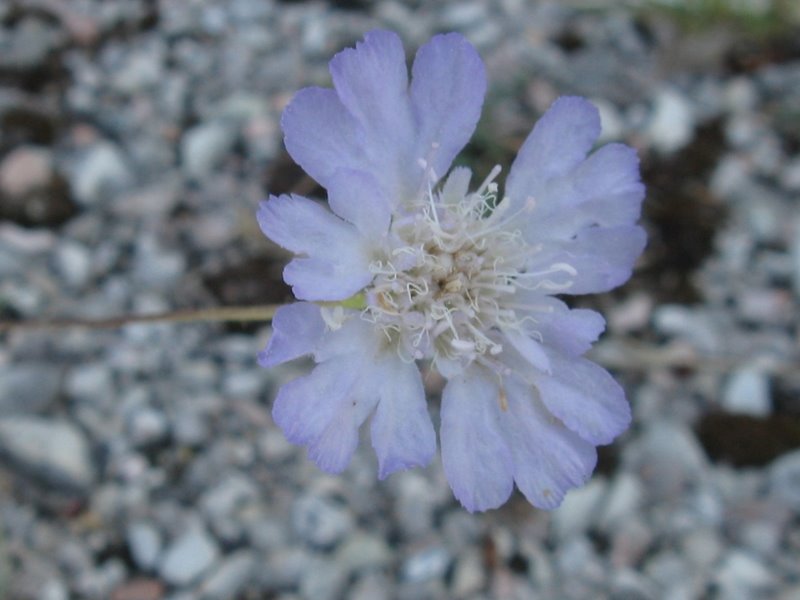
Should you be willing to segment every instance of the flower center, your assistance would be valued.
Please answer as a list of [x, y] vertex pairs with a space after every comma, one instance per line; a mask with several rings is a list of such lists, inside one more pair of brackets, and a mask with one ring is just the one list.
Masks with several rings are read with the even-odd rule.
[[429, 190], [423, 200], [392, 221], [390, 250], [370, 265], [375, 279], [365, 291], [367, 305], [361, 316], [381, 328], [404, 360], [428, 359], [467, 362], [477, 359], [487, 359], [502, 352], [499, 331], [508, 329], [535, 334], [535, 320], [526, 312], [521, 318], [513, 306], [513, 296], [519, 287], [525, 287], [526, 265], [538, 249], [524, 241], [520, 232], [508, 228], [509, 221], [503, 214], [508, 202], [497, 202], [496, 168], [476, 192], [467, 193], [468, 170], [455, 170], [439, 192]]

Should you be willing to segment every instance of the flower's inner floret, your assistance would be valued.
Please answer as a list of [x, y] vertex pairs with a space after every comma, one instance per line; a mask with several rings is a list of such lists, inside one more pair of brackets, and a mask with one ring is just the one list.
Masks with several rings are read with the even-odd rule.
[[509, 202], [498, 200], [495, 179], [500, 170], [497, 166], [476, 192], [467, 193], [468, 170], [455, 170], [440, 191], [428, 190], [419, 202], [393, 221], [390, 232], [393, 248], [370, 265], [375, 278], [365, 292], [367, 305], [361, 316], [379, 326], [404, 360], [431, 359], [435, 362], [454, 360], [464, 364], [475, 360], [490, 366], [496, 364], [492, 357], [502, 352], [500, 331], [519, 332], [538, 339], [536, 312], [547, 311], [548, 307], [521, 303], [514, 297], [519, 289], [540, 290], [544, 293], [567, 290], [576, 271], [569, 264], [557, 263], [534, 273], [528, 268], [540, 248], [527, 243], [511, 223], [515, 215], [506, 214]]

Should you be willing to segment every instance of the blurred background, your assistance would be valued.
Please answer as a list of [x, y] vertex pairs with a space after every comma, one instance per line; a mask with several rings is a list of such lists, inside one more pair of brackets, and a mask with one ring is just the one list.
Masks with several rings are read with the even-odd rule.
[[[254, 357], [270, 335], [268, 325], [140, 324], [113, 330], [13, 331], [0, 335], [0, 597], [18, 600], [377, 599], [800, 599], [800, 4], [793, 0], [713, 0], [550, 2], [515, 0], [308, 0], [3, 0], [0, 4], [0, 318], [9, 321], [54, 317], [96, 318], [183, 308], [284, 302], [291, 296], [279, 277], [287, 257], [259, 234], [253, 212], [267, 192], [322, 194], [284, 152], [278, 122], [281, 110], [299, 87], [329, 84], [327, 60], [377, 26], [398, 31], [411, 54], [435, 32], [460, 31], [476, 45], [488, 66], [489, 91], [478, 132], [459, 160], [483, 176], [497, 163], [507, 168], [536, 119], [559, 94], [586, 95], [601, 108], [604, 141], [621, 140], [639, 149], [648, 192], [643, 218], [651, 239], [633, 280], [615, 293], [578, 300], [605, 313], [609, 327], [593, 355], [625, 385], [636, 417], [631, 430], [602, 452], [596, 476], [553, 513], [535, 510], [518, 493], [501, 509], [471, 516], [454, 501], [438, 463], [377, 482], [374, 452], [366, 442], [341, 477], [324, 476], [274, 427], [269, 412], [276, 389], [309, 365], [259, 370]], [[435, 417], [438, 389], [428, 390]]]

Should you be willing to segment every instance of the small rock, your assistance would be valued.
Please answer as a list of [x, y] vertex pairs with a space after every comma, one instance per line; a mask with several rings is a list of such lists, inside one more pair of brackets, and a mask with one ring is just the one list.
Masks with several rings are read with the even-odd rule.
[[410, 583], [419, 583], [443, 577], [451, 562], [452, 558], [447, 549], [441, 546], [434, 546], [414, 553], [405, 560], [401, 568], [401, 576], [404, 581]]
[[590, 527], [597, 516], [601, 500], [606, 493], [607, 485], [604, 478], [594, 477], [585, 486], [573, 490], [567, 495], [559, 508], [553, 512], [553, 525], [555, 535], [562, 540], [578, 534], [582, 534]]
[[659, 93], [655, 100], [653, 111], [647, 130], [647, 134], [653, 147], [657, 150], [664, 153], [671, 153], [685, 146], [692, 138], [694, 130], [694, 118], [691, 105], [684, 95], [674, 89], [664, 88]]
[[724, 388], [722, 396], [722, 405], [729, 413], [744, 414], [760, 417], [768, 416], [771, 412], [771, 402], [768, 377], [762, 372], [754, 368], [744, 368], [736, 371], [730, 376]]
[[691, 430], [679, 422], [662, 420], [651, 423], [644, 432], [641, 438], [630, 444], [626, 453], [639, 468], [647, 493], [668, 496], [679, 495], [688, 483], [701, 479], [708, 470], [708, 460], [702, 448]]
[[0, 163], [0, 219], [8, 219], [26, 226], [55, 225], [63, 223], [75, 214], [76, 208], [70, 197], [68, 184], [61, 174], [56, 171], [50, 150], [34, 146], [22, 146], [10, 152]]
[[769, 468], [769, 481], [771, 493], [793, 510], [800, 511], [800, 449], [792, 452], [785, 454], [774, 461]]
[[226, 123], [215, 121], [196, 126], [185, 133], [181, 145], [182, 166], [185, 173], [191, 177], [201, 179], [209, 176], [231, 150], [236, 139], [236, 130]]
[[453, 575], [452, 592], [455, 597], [462, 598], [470, 597], [473, 594], [479, 593], [484, 587], [486, 582], [486, 577], [484, 561], [479, 551], [472, 549], [460, 556], [456, 563]]
[[642, 502], [644, 495], [644, 491], [640, 480], [631, 473], [621, 472], [614, 479], [610, 486], [607, 494], [602, 502], [597, 521], [599, 526], [606, 531], [611, 531], [623, 521], [627, 519], [636, 512]]
[[336, 552], [336, 562], [342, 565], [349, 573], [382, 568], [388, 566], [392, 559], [392, 552], [382, 537], [359, 532], [349, 537]]
[[294, 504], [291, 517], [294, 531], [302, 540], [314, 546], [325, 548], [335, 545], [349, 532], [353, 524], [352, 516], [348, 509], [324, 497], [307, 495], [298, 499]]
[[94, 204], [125, 188], [131, 183], [133, 176], [125, 156], [117, 146], [110, 142], [101, 142], [94, 145], [77, 165], [72, 181], [72, 187], [76, 200], [86, 206]]
[[204, 529], [196, 526], [191, 528], [179, 537], [166, 549], [159, 571], [162, 578], [172, 585], [183, 586], [191, 583], [210, 568], [218, 559], [219, 551], [215, 541]]
[[240, 550], [227, 558], [214, 573], [212, 573], [200, 587], [200, 597], [204, 600], [225, 600], [238, 597], [241, 589], [249, 583], [257, 563], [254, 553], [246, 550]]
[[111, 370], [108, 365], [102, 362], [80, 364], [68, 373], [66, 380], [66, 390], [69, 396], [78, 401], [91, 402], [106, 400], [114, 396], [114, 384]]
[[154, 567], [161, 552], [162, 546], [161, 536], [158, 529], [151, 524], [143, 522], [138, 522], [130, 525], [127, 530], [127, 541], [133, 560], [140, 569], [148, 571]]
[[127, 427], [128, 433], [133, 444], [138, 447], [146, 446], [160, 442], [167, 436], [169, 429], [167, 420], [165, 416], [162, 412], [151, 407], [140, 407], [133, 410], [127, 419]]
[[225, 477], [218, 485], [210, 489], [202, 496], [199, 504], [208, 517], [215, 517], [229, 515], [245, 502], [258, 496], [258, 490], [249, 478], [237, 471]]
[[58, 245], [53, 256], [54, 265], [57, 271], [63, 278], [67, 285], [73, 288], [81, 288], [87, 284], [91, 275], [92, 265], [92, 260], [90, 251], [82, 244], [72, 241], [64, 241]]
[[335, 600], [342, 597], [342, 592], [347, 582], [347, 574], [343, 568], [334, 561], [321, 560], [317, 559], [308, 564], [301, 580], [300, 591], [302, 597], [317, 600]]
[[723, 559], [715, 574], [715, 578], [720, 588], [721, 596], [727, 598], [752, 598], [757, 591], [764, 591], [774, 585], [775, 577], [766, 566], [754, 557], [743, 551], [734, 548]]
[[142, 236], [137, 243], [134, 261], [133, 277], [137, 281], [149, 287], [157, 288], [174, 284], [174, 281], [184, 274], [186, 267], [186, 260], [181, 252], [165, 250], [152, 236]]
[[110, 600], [161, 600], [165, 594], [164, 584], [156, 580], [139, 578], [130, 580], [115, 588], [111, 595]]
[[87, 440], [81, 431], [68, 422], [29, 416], [12, 416], [0, 419], [0, 453], [5, 454], [22, 469], [29, 471], [33, 475], [55, 485], [81, 490], [88, 488], [94, 479], [94, 471]]
[[14, 198], [23, 198], [47, 187], [54, 175], [54, 167], [52, 154], [48, 149], [31, 146], [24, 146], [14, 150], [7, 155], [0, 164], [0, 194]]
[[57, 398], [60, 390], [61, 378], [61, 369], [50, 364], [42, 363], [15, 363], [0, 368], [0, 416], [5, 416], [23, 413], [29, 414], [39, 412], [53, 403]]

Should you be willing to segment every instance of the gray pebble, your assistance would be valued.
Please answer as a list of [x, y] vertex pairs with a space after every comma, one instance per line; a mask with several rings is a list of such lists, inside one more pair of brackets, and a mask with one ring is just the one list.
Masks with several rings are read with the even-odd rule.
[[722, 405], [729, 413], [744, 414], [760, 417], [768, 416], [771, 412], [771, 402], [768, 378], [763, 372], [755, 368], [742, 368], [732, 373], [725, 384], [722, 395]]
[[202, 527], [192, 526], [189, 530], [183, 533], [166, 548], [159, 570], [161, 577], [170, 584], [184, 586], [191, 583], [210, 568], [218, 560], [219, 552], [216, 542]]
[[57, 398], [60, 391], [62, 373], [61, 369], [51, 364], [31, 362], [13, 364], [0, 367], [0, 416], [5, 416], [23, 413], [37, 413], [51, 405]]
[[134, 176], [126, 158], [118, 146], [110, 142], [100, 142], [91, 148], [79, 163], [74, 172], [72, 180], [72, 187], [76, 200], [85, 205], [92, 205], [107, 198], [131, 184]]
[[162, 542], [161, 535], [158, 529], [150, 523], [144, 522], [137, 522], [130, 525], [127, 530], [127, 541], [133, 560], [140, 569], [147, 571], [155, 567], [162, 550]]
[[793, 510], [800, 511], [800, 450], [796, 450], [781, 456], [771, 463], [769, 470], [769, 481], [771, 493], [777, 498]]
[[219, 121], [215, 121], [196, 126], [185, 133], [181, 145], [182, 166], [185, 173], [190, 177], [201, 179], [209, 177], [230, 151], [236, 139], [236, 131], [230, 124]]
[[447, 549], [441, 546], [434, 546], [412, 553], [403, 563], [401, 569], [401, 576], [404, 581], [408, 583], [419, 583], [442, 577], [450, 565], [452, 560], [452, 556]]
[[293, 504], [291, 517], [293, 528], [298, 537], [310, 545], [325, 548], [335, 545], [350, 531], [353, 525], [352, 516], [347, 508], [325, 497], [308, 494], [301, 497]]
[[0, 451], [8, 456], [14, 463], [34, 476], [39, 477], [50, 483], [72, 489], [86, 489], [94, 480], [94, 467], [91, 460], [88, 442], [80, 429], [65, 421], [29, 416], [11, 416], [0, 419]]
[[66, 241], [58, 245], [53, 256], [54, 265], [57, 272], [61, 275], [68, 286], [74, 288], [81, 288], [87, 284], [91, 275], [92, 267], [92, 260], [90, 252], [84, 245], [73, 241]]
[[258, 565], [255, 554], [247, 550], [241, 550], [225, 558], [219, 566], [200, 586], [199, 595], [204, 600], [225, 600], [237, 597], [244, 586], [248, 585], [252, 577], [254, 568]]

